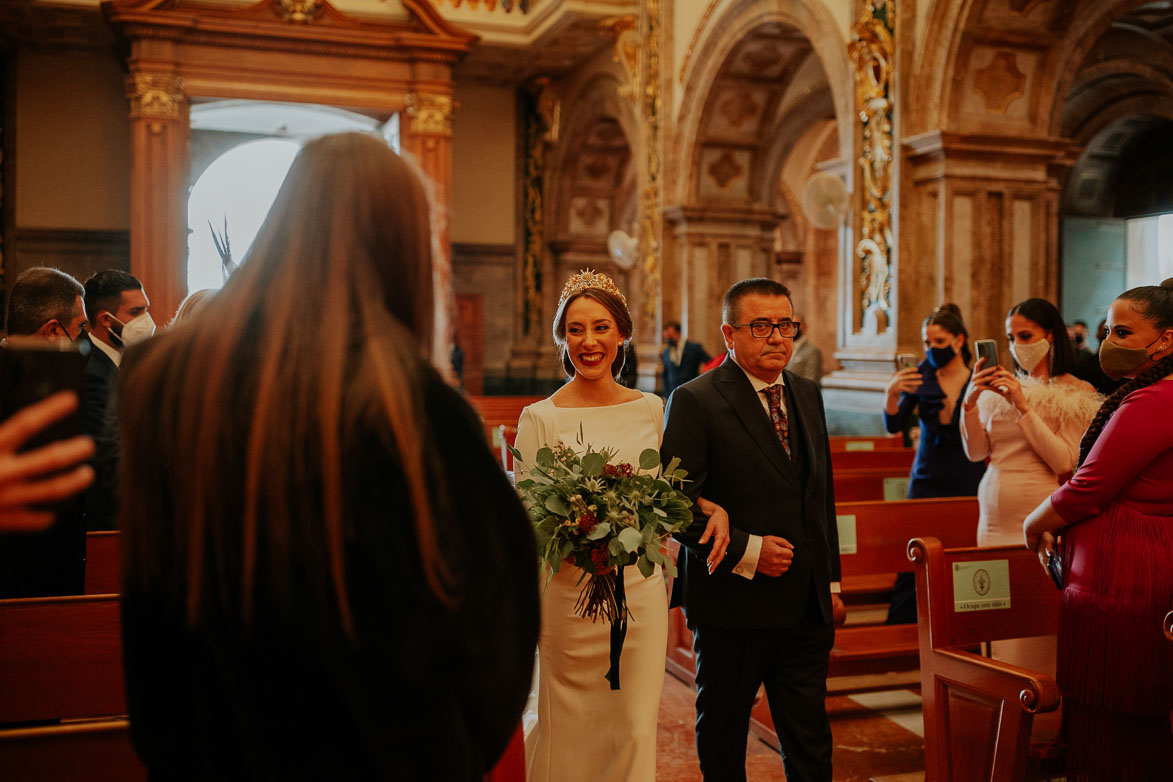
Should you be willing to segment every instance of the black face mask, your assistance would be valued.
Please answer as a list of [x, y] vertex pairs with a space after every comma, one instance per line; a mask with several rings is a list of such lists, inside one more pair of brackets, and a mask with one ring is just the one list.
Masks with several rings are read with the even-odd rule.
[[1084, 335], [1080, 334], [1076, 334], [1073, 339], [1075, 346], [1079, 347], [1083, 345], [1085, 341]]

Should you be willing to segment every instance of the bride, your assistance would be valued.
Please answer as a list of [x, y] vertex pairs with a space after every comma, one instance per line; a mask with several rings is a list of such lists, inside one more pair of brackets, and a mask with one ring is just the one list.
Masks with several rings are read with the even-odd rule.
[[[631, 615], [621, 657], [622, 689], [612, 691], [605, 676], [609, 666], [610, 628], [606, 622], [595, 623], [574, 614], [584, 572], [567, 561], [552, 578], [543, 593], [537, 702], [538, 722], [527, 743], [527, 780], [538, 782], [647, 782], [655, 779], [657, 715], [665, 668], [668, 620], [667, 596], [660, 567], [646, 580], [633, 564], [623, 573]], [[658, 396], [625, 388], [615, 381], [624, 366], [624, 349], [632, 335], [632, 319], [624, 297], [609, 277], [585, 270], [565, 283], [554, 319], [553, 334], [570, 381], [551, 396], [522, 410], [515, 444], [525, 464], [533, 464], [538, 449], [561, 441], [577, 450], [588, 445], [617, 451], [616, 461], [637, 464], [642, 450], [660, 447], [665, 406]], [[723, 510], [702, 498], [698, 503], [710, 519], [701, 543], [714, 539], [710, 569], [722, 560], [729, 539], [728, 519]], [[581, 426], [583, 441], [577, 444]]]

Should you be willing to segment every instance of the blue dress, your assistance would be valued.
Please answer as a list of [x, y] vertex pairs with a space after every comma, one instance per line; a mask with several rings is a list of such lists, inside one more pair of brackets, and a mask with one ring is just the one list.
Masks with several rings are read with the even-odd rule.
[[[883, 414], [887, 432], [898, 433], [906, 427], [914, 409], [918, 411], [921, 433], [907, 493], [908, 499], [964, 496], [975, 496], [986, 467], [985, 462], [971, 462], [965, 454], [960, 433], [962, 406], [969, 380], [962, 387], [949, 424], [941, 424], [939, 415], [945, 404], [945, 394], [938, 381], [935, 368], [926, 359], [917, 366], [923, 382], [915, 393], [902, 393], [896, 415]], [[898, 573], [892, 592], [887, 624], [917, 623], [917, 612], [914, 575], [910, 572]]]
[[975, 496], [986, 467], [985, 462], [970, 462], [963, 448], [960, 430], [962, 404], [969, 380], [963, 385], [949, 425], [940, 423], [939, 414], [945, 403], [945, 395], [938, 382], [935, 369], [926, 360], [917, 365], [923, 382], [915, 393], [902, 393], [897, 414], [884, 413], [885, 426], [888, 432], [897, 433], [905, 429], [915, 408], [919, 414], [921, 434], [908, 489], [908, 499], [965, 496]]

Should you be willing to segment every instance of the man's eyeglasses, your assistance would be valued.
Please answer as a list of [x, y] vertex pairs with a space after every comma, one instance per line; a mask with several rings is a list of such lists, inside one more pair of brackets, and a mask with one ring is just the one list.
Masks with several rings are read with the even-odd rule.
[[754, 321], [746, 324], [730, 324], [735, 328], [749, 328], [751, 335], [758, 339], [767, 339], [771, 337], [774, 330], [777, 329], [780, 336], [784, 338], [792, 338], [798, 335], [801, 322], [795, 321], [786, 321], [775, 323], [767, 321]]

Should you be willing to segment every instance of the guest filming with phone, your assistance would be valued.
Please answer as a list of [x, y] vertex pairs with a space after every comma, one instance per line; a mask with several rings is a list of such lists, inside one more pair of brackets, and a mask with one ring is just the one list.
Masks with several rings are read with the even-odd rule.
[[1075, 475], [1030, 513], [1023, 526], [1027, 547], [1038, 552], [1041, 562], [1053, 561], [1056, 532], [1062, 528], [1063, 593], [1060, 606], [1056, 679], [1062, 692], [1067, 751], [1068, 780], [1166, 780], [1173, 765], [1173, 736], [1169, 720], [1173, 705], [1173, 648], [1162, 632], [1162, 618], [1173, 605], [1173, 410], [1173, 281], [1171, 277], [1158, 286], [1141, 286], [1124, 292], [1111, 304], [1107, 323], [1109, 331], [1100, 346], [1099, 361], [1108, 377], [1129, 380], [1104, 401], [1081, 440]]
[[[1079, 441], [1102, 401], [1092, 385], [1073, 376], [1075, 356], [1065, 323], [1055, 305], [1045, 299], [1031, 298], [1013, 306], [1006, 315], [1005, 329], [1015, 370], [997, 365], [997, 345], [991, 340], [978, 340], [979, 354], [963, 405], [961, 436], [966, 455], [974, 462], [989, 462], [978, 489], [980, 514], [976, 539], [980, 546], [1014, 545], [1021, 540], [1021, 524], [1027, 513], [1053, 492], [1074, 469], [1078, 454]], [[1034, 670], [1053, 672], [1055, 652], [1054, 637], [1034, 639], [997, 641], [991, 645], [991, 656]], [[981, 350], [988, 345], [993, 360]]]
[[[922, 334], [926, 358], [919, 365], [900, 369], [888, 384], [884, 418], [887, 431], [893, 433], [901, 432], [914, 414], [919, 415], [921, 432], [907, 494], [910, 499], [974, 495], [985, 469], [985, 464], [971, 462], [965, 455], [960, 436], [960, 401], [965, 395], [969, 380], [972, 357], [968, 334], [959, 309], [955, 304], [947, 303], [937, 308], [922, 323]], [[891, 624], [916, 622], [916, 607], [912, 573], [898, 576], [887, 622]]]

